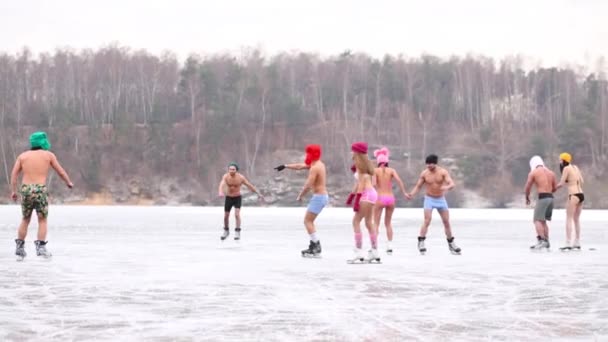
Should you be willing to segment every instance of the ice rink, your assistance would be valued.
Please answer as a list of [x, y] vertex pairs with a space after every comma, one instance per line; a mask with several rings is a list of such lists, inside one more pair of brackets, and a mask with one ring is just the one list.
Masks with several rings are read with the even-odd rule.
[[[557, 248], [564, 243], [564, 211], [555, 211], [551, 229], [552, 252], [532, 253], [528, 247], [535, 242], [530, 210], [451, 210], [456, 243], [464, 250], [461, 256], [450, 255], [439, 218], [436, 213], [427, 240], [428, 254], [420, 257], [415, 246], [422, 215], [421, 209], [397, 209], [394, 219], [395, 236], [393, 256], [384, 253], [385, 232], [382, 227], [380, 242], [382, 265], [346, 265], [354, 243], [351, 225], [352, 210], [328, 208], [318, 217], [317, 226], [323, 249], [322, 259], [303, 259], [299, 252], [309, 245], [302, 222], [305, 208], [244, 208], [242, 241], [234, 242], [232, 229], [228, 240], [220, 242], [223, 208], [179, 207], [93, 207], [51, 206], [48, 249], [53, 253], [52, 261], [36, 258], [33, 242], [38, 225], [33, 222], [26, 243], [28, 257], [22, 262], [15, 262], [14, 241], [21, 210], [16, 206], [0, 206], [0, 232], [3, 241], [0, 256], [0, 341], [608, 341], [608, 232], [605, 211], [583, 211], [582, 252], [561, 253]], [[365, 249], [370, 244], [364, 233]]]

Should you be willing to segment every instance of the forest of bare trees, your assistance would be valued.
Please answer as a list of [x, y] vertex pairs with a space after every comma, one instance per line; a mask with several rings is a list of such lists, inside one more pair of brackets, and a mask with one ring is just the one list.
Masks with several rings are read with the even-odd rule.
[[423, 156], [431, 152], [454, 159], [460, 173], [461, 185], [493, 199], [493, 206], [503, 206], [521, 191], [528, 169], [528, 159], [538, 153], [557, 171], [557, 155], [564, 150], [570, 152], [587, 176], [591, 206], [608, 207], [601, 194], [608, 189], [601, 180], [608, 169], [608, 89], [603, 59], [591, 71], [563, 68], [525, 69], [517, 58], [498, 61], [481, 57], [441, 59], [433, 56], [414, 58], [387, 56], [382, 59], [348, 52], [328, 58], [306, 53], [265, 56], [255, 49], [239, 55], [191, 56], [182, 62], [170, 53], [156, 55], [119, 46], [110, 46], [96, 50], [59, 50], [34, 56], [27, 48], [16, 54], [0, 54], [0, 188], [6, 191], [14, 158], [28, 147], [27, 137], [35, 130], [47, 130], [54, 150], [83, 193], [99, 192], [111, 183], [126, 183], [139, 179], [144, 188], [152, 176], [193, 184], [197, 192], [214, 194], [221, 173], [229, 161], [237, 161], [249, 178], [254, 180], [271, 175], [272, 154], [281, 150], [301, 150], [306, 143], [321, 143], [324, 148], [324, 157], [333, 173], [347, 173], [350, 164], [349, 147], [354, 140], [367, 140], [372, 147], [385, 145], [392, 149], [394, 160], [407, 172], [415, 174], [421, 170]]

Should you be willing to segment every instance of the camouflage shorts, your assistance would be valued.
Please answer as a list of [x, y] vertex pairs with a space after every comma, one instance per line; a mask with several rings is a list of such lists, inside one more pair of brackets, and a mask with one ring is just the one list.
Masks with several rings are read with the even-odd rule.
[[24, 218], [30, 218], [34, 210], [36, 210], [37, 214], [45, 219], [48, 215], [48, 194], [47, 189], [45, 185], [35, 184], [23, 184], [20, 189], [20, 193], [22, 197], [21, 206], [22, 210], [22, 214]]

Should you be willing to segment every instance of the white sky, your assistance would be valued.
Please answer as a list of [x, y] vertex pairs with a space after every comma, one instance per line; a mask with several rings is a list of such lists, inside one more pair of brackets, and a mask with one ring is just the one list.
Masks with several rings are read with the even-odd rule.
[[452, 55], [480, 54], [497, 58], [519, 54], [546, 66], [574, 63], [595, 67], [598, 56], [608, 56], [608, 1], [598, 0], [368, 0], [210, 0], [0, 0], [0, 51], [15, 52], [28, 45], [34, 52], [53, 51], [56, 47], [95, 48], [114, 42], [137, 49], [144, 48], [155, 54], [169, 48], [182, 59], [190, 53], [240, 52], [243, 47], [261, 47], [267, 55], [283, 51], [298, 51], [315, 52], [325, 56], [339, 53], [347, 49], [379, 56], [389, 53], [414, 57], [426, 53], [444, 57]]

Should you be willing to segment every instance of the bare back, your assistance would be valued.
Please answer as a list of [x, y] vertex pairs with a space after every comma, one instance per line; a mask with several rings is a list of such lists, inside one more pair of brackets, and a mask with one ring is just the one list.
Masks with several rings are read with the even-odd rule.
[[443, 197], [445, 192], [442, 188], [450, 178], [449, 174], [447, 170], [438, 166], [437, 166], [433, 172], [427, 169], [422, 172], [420, 177], [423, 181], [423, 183], [426, 187], [426, 195], [433, 197]]
[[395, 171], [393, 168], [387, 167], [377, 167], [374, 172], [376, 179], [376, 186], [378, 194], [383, 195], [393, 195], [392, 186], [392, 181], [394, 177]]
[[539, 193], [551, 193], [555, 192], [556, 188], [556, 179], [555, 175], [552, 171], [547, 168], [543, 167], [538, 167], [529, 173], [529, 182], [531, 181], [532, 184], [536, 185], [537, 191]]
[[309, 177], [308, 181], [312, 189], [314, 194], [327, 194], [326, 183], [326, 169], [325, 165], [322, 161], [318, 160], [312, 164], [309, 170]]
[[583, 189], [582, 186], [584, 182], [582, 175], [579, 169], [575, 165], [571, 164], [567, 166], [563, 169], [561, 181], [563, 183], [567, 183], [568, 189], [568, 194], [572, 194], [583, 193]]
[[48, 174], [50, 169], [53, 168], [61, 175], [65, 174], [65, 172], [57, 162], [55, 155], [51, 152], [43, 150], [35, 150], [29, 151], [23, 153], [18, 157], [17, 162], [20, 166], [22, 173], [23, 173], [22, 184], [39, 184], [43, 185], [46, 184]]

